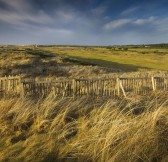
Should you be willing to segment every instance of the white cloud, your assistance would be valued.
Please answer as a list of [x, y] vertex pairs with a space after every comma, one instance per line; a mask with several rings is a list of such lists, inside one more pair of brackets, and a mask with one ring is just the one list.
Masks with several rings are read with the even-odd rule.
[[65, 35], [69, 35], [73, 34], [73, 31], [67, 29], [53, 28], [45, 27], [47, 28], [40, 28], [40, 30], [38, 30], [40, 34], [44, 33], [53, 34], [61, 34], [65, 36]]
[[42, 10], [36, 10], [30, 2], [31, 1], [21, 0], [1, 0], [9, 9], [10, 7], [10, 11], [3, 9], [0, 10], [0, 21], [2, 21], [14, 26], [15, 27], [25, 26], [31, 24], [47, 24], [52, 22], [53, 20], [51, 17]]
[[[61, 24], [75, 20], [75, 16], [73, 12], [66, 12], [62, 10], [57, 10], [57, 12], [52, 15], [47, 14], [47, 13], [42, 10], [38, 10], [33, 7], [31, 3], [23, 3], [21, 2], [26, 0], [16, 0], [18, 1], [10, 0], [8, 1], [2, 0], [6, 6], [7, 5], [11, 10], [10, 11], [3, 9], [0, 10], [0, 21], [2, 21], [6, 23], [21, 32], [27, 33], [39, 36], [44, 35], [56, 36], [69, 36], [74, 33], [73, 32], [72, 30], [68, 29], [65, 28], [67, 27], [61, 27]], [[25, 10], [22, 12], [23, 8]]]
[[76, 16], [75, 12], [73, 11], [62, 9], [58, 9], [54, 11], [53, 14], [54, 22], [55, 20], [58, 24], [58, 22], [62, 23], [66, 23], [74, 21], [77, 17]]
[[53, 21], [52, 18], [42, 11], [40, 11], [34, 15], [30, 13], [26, 13], [22, 14], [15, 12], [10, 12], [2, 10], [0, 12], [0, 21], [2, 21], [12, 25], [17, 25], [15, 26], [30, 24], [28, 23], [42, 24], [51, 23]]
[[147, 20], [145, 19], [138, 19], [133, 22], [133, 23], [137, 25], [143, 25], [147, 23]]
[[115, 29], [124, 27], [124, 26], [129, 24], [130, 25], [144, 26], [144, 25], [153, 23], [154, 24], [156, 20], [156, 18], [152, 16], [151, 17], [144, 19], [119, 19], [111, 21], [105, 24], [104, 27], [105, 30], [113, 30]]
[[140, 7], [138, 6], [130, 8], [129, 8], [125, 10], [122, 12], [121, 13], [122, 16], [125, 16], [135, 12], [136, 11], [140, 9]]
[[154, 23], [156, 27], [157, 31], [161, 32], [165, 32], [163, 33], [168, 32], [168, 18], [164, 18], [162, 19], [156, 19]]
[[144, 19], [137, 19], [134, 21], [133, 22], [134, 24], [139, 25], [145, 25], [145, 24], [154, 22], [156, 18], [152, 16], [151, 17]]
[[116, 20], [109, 22], [106, 24], [105, 24], [104, 28], [107, 30], [111, 30], [122, 27], [128, 24], [133, 20], [130, 19], [120, 19]]
[[[158, 18], [153, 16], [149, 17], [136, 17], [136, 11], [140, 9], [140, 7], [129, 8], [118, 15], [121, 18], [117, 19], [113, 19], [111, 15], [107, 11], [107, 17], [106, 14], [106, 10], [108, 10], [108, 6], [104, 7], [96, 7], [91, 10], [86, 12], [80, 11], [74, 7], [64, 6], [46, 6], [46, 11], [42, 10], [40, 6], [32, 5], [36, 3], [31, 4], [29, 0], [0, 0], [2, 2], [7, 6], [6, 10], [1, 8], [0, 11], [0, 21], [3, 25], [1, 28], [1, 40], [3, 41], [7, 36], [12, 39], [17, 38], [16, 41], [27, 39], [34, 41], [38, 41], [43, 43], [55, 41], [61, 44], [66, 42], [74, 44], [83, 43], [88, 44], [93, 43], [108, 44], [112, 42], [120, 44], [121, 43], [137, 42], [141, 42], [149, 40], [154, 40], [154, 38], [166, 39], [166, 33], [168, 33], [168, 18], [164, 18], [162, 17]], [[126, 18], [128, 14], [129, 18]], [[113, 34], [113, 37], [110, 35]]]

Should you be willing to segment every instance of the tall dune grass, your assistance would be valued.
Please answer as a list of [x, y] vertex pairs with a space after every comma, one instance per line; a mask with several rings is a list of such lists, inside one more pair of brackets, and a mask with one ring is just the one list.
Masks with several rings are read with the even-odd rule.
[[135, 96], [131, 99], [95, 99], [81, 98], [77, 100], [67, 98], [58, 100], [55, 99], [50, 96], [48, 98], [39, 100], [34, 100], [26, 98], [21, 98], [17, 99], [13, 98], [0, 100], [0, 161], [13, 161], [41, 161], [46, 162], [50, 161], [77, 162], [143, 162], [166, 162], [168, 159], [168, 105], [167, 94], [162, 94], [155, 96], [137, 97]]

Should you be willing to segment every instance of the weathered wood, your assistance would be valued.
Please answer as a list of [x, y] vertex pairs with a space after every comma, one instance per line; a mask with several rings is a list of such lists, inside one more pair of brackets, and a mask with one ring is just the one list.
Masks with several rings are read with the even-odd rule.
[[72, 85], [73, 83], [72, 87], [73, 89], [73, 98], [77, 97], [76, 96], [76, 79], [73, 79]]
[[0, 97], [5, 96], [9, 94], [17, 95], [19, 94], [22, 96], [26, 95], [30, 95], [40, 97], [44, 97], [51, 93], [53, 93], [54, 96], [59, 97], [80, 97], [86, 95], [86, 96], [97, 97], [122, 95], [122, 93], [125, 97], [131, 93], [141, 95], [145, 95], [153, 91], [168, 91], [168, 77], [144, 77], [136, 78], [130, 77], [126, 78], [118, 78], [96, 79], [75, 79], [71, 80], [53, 81], [43, 81], [45, 82], [39, 81], [22, 81], [21, 77], [15, 76], [17, 77], [11, 76], [7, 77], [0, 78]]
[[152, 82], [152, 85], [153, 91], [156, 91], [156, 83], [154, 77], [151, 78]]
[[120, 78], [117, 78], [116, 87], [117, 85], [117, 94], [119, 97], [120, 93]]
[[119, 85], [123, 93], [124, 97], [126, 97], [126, 94], [124, 89], [120, 80], [119, 81]]
[[18, 95], [20, 93], [19, 90], [18, 86], [20, 85], [20, 77], [18, 76], [12, 76], [6, 77], [7, 76], [0, 78], [0, 97], [6, 96], [9, 95]]

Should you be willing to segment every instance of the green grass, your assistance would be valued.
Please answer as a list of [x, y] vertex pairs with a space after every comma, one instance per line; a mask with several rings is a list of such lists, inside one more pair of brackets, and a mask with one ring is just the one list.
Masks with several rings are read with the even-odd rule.
[[136, 71], [144, 69], [167, 70], [168, 68], [168, 63], [167, 65], [168, 59], [168, 49], [152, 48], [128, 48], [128, 50], [117, 50], [105, 48], [91, 47], [45, 47], [44, 50], [64, 56], [66, 56], [73, 57], [88, 63], [102, 66], [106, 66], [114, 68], [118, 68], [125, 71]]
[[[128, 47], [118, 47], [114, 48], [104, 47], [75, 47], [61, 46], [39, 47], [37, 48], [29, 46], [10, 46], [8, 47], [0, 47], [0, 76], [15, 75], [22, 75], [23, 77], [38, 76], [61, 76], [68, 77], [70, 76], [75, 77], [83, 74], [87, 77], [96, 70], [98, 75], [100, 73], [106, 74], [110, 72], [116, 72], [120, 71], [124, 72], [143, 71], [164, 70], [168, 70], [168, 48], [158, 48], [154, 47], [148, 48], [140, 47], [142, 48]], [[83, 69], [87, 69], [84, 73]], [[80, 73], [77, 71], [82, 71]], [[88, 71], [88, 74], [85, 72]], [[92, 66], [96, 66], [95, 68]]]
[[0, 77], [11, 75], [20, 75], [25, 78], [36, 77], [66, 77], [70, 78], [83, 77], [88, 77], [117, 72], [152, 71], [168, 70], [168, 48], [157, 48], [152, 47], [148, 48], [142, 47], [138, 48], [132, 47], [117, 47], [113, 48], [105, 47], [80, 47], [58, 46], [48, 46], [50, 47], [41, 46], [37, 48], [29, 46], [10, 46], [4, 47], [0, 46]]

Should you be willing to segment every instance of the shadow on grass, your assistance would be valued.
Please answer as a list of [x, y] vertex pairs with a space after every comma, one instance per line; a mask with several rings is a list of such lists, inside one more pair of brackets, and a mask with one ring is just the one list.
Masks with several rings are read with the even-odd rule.
[[26, 53], [29, 54], [33, 55], [42, 59], [43, 58], [51, 57], [55, 57], [55, 54], [51, 53], [52, 52], [45, 51], [38, 49], [34, 49], [28, 48], [27, 50], [26, 48]]
[[102, 60], [100, 59], [92, 59], [88, 58], [88, 59], [80, 57], [69, 56], [65, 54], [63, 54], [65, 55], [56, 53], [46, 50], [42, 51], [45, 52], [51, 55], [52, 57], [53, 55], [61, 57], [63, 62], [68, 63], [72, 63], [80, 65], [89, 66], [99, 66], [103, 67], [112, 68], [123, 71], [128, 72], [132, 72], [139, 71], [139, 69], [150, 70], [151, 68], [143, 66], [139, 66], [128, 64], [122, 64], [115, 62]]
[[32, 60], [32, 62], [25, 64], [20, 64], [19, 66], [19, 64], [12, 67], [11, 71], [6, 71], [9, 73], [5, 75], [9, 75], [11, 73], [14, 75], [18, 75], [23, 74], [27, 76], [33, 77], [34, 76], [49, 76], [49, 75], [61, 77], [59, 76], [69, 76], [69, 72], [59, 66], [59, 64], [53, 61], [43, 62], [39, 59]]
[[[31, 54], [38, 58], [39, 59], [43, 59], [50, 57], [59, 57], [61, 58], [63, 63], [72, 63], [74, 64], [88, 66], [99, 66], [103, 67], [117, 69], [115, 70], [128, 72], [139, 71], [140, 69], [149, 70], [150, 70], [150, 68], [143, 66], [139, 66], [128, 64], [123, 64], [115, 62], [102, 60], [100, 59], [95, 59], [78, 57], [69, 56], [65, 54], [65, 55], [60, 54], [52, 52], [48, 50], [40, 49], [27, 49], [26, 52], [27, 54]], [[39, 62], [41, 61], [40, 60], [37, 61], [36, 64], [38, 66], [43, 64]], [[43, 65], [42, 67], [48, 67], [47, 63], [45, 66]], [[69, 64], [65, 64], [67, 65]], [[31, 64], [30, 66], [32, 66]]]
[[66, 62], [70, 62], [81, 65], [90, 66], [90, 65], [94, 66], [98, 66], [112, 68], [128, 72], [135, 71], [139, 71], [139, 69], [143, 69], [146, 70], [144, 69], [150, 70], [150, 68], [143, 66], [137, 66], [129, 64], [122, 64], [110, 61], [108, 61], [97, 59], [89, 59], [91, 58], [86, 59], [79, 57], [66, 56], [63, 60]]

